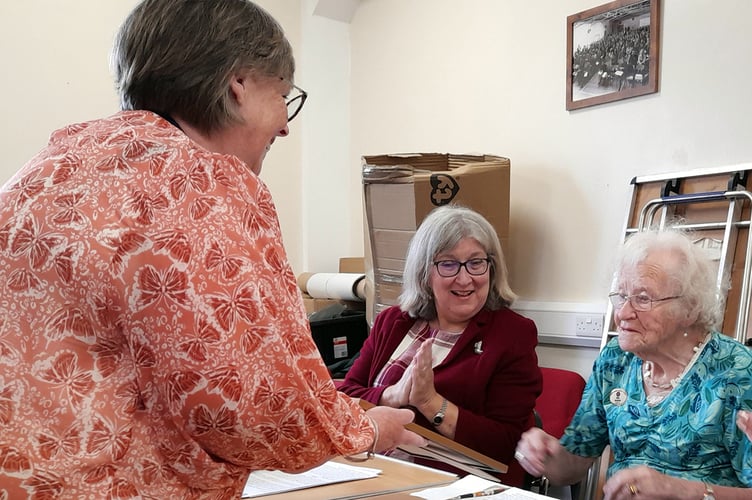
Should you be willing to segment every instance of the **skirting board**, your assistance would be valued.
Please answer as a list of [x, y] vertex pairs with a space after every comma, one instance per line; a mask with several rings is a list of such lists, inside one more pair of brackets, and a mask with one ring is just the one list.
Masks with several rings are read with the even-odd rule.
[[600, 348], [602, 336], [603, 324], [607, 307], [605, 303], [544, 302], [518, 300], [512, 305], [512, 309], [534, 321], [537, 327], [539, 343], [543, 345], [558, 345]]

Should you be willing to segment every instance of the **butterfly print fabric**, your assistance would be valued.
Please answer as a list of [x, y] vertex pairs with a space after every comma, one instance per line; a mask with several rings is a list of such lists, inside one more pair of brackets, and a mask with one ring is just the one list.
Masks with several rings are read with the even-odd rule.
[[351, 399], [337, 392], [311, 338], [299, 291], [285, 254], [274, 204], [266, 186], [236, 157], [208, 152], [156, 114], [131, 110], [102, 120], [69, 126], [54, 133], [47, 147], [29, 162], [0, 190], [0, 435], [0, 498], [238, 498], [251, 469], [303, 470], [335, 454], [352, 454], [368, 449], [374, 434], [367, 419]]

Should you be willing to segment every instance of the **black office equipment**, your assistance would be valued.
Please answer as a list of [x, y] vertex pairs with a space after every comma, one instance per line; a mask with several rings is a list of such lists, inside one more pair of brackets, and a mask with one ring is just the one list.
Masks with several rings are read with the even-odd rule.
[[309, 320], [313, 339], [317, 346], [319, 351], [333, 378], [342, 378], [361, 348], [368, 334], [368, 327], [364, 311], [349, 309], [343, 304], [336, 304], [311, 314]]

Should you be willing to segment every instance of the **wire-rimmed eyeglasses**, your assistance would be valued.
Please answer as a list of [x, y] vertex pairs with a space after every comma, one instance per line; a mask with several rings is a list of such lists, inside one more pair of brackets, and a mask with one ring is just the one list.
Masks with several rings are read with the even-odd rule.
[[644, 294], [640, 294], [628, 296], [618, 292], [609, 293], [609, 298], [613, 306], [617, 310], [621, 309], [628, 300], [634, 310], [643, 312], [650, 311], [653, 307], [654, 303], [658, 303], [683, 297], [681, 296], [673, 296], [656, 299], [652, 299], [648, 296]]
[[289, 95], [285, 99], [288, 117], [287, 121], [289, 122], [297, 116], [301, 110], [307, 98], [307, 92], [293, 84]]
[[434, 264], [436, 266], [438, 274], [443, 277], [452, 277], [457, 275], [463, 266], [469, 274], [475, 276], [483, 275], [489, 270], [490, 258], [474, 258], [463, 262], [452, 260], [445, 260], [435, 261]]

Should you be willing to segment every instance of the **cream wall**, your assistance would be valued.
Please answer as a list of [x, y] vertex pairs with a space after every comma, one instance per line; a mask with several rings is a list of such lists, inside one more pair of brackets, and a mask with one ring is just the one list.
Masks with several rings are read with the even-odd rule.
[[299, 66], [295, 80], [310, 94], [301, 117], [303, 122], [302, 217], [303, 224], [302, 247], [303, 258], [297, 271], [337, 272], [339, 256], [363, 256], [362, 235], [362, 225], [360, 219], [360, 170], [350, 162], [350, 30], [349, 19], [358, 6], [359, 0], [304, 0], [303, 5], [303, 42], [298, 56]]
[[[119, 109], [109, 66], [109, 52], [116, 31], [131, 9], [137, 4], [138, 0], [31, 0], [27, 2], [0, 1], [0, 58], [3, 62], [3, 76], [0, 80], [0, 151], [0, 183], [4, 182], [33, 155], [45, 145], [52, 131], [68, 124], [110, 115]], [[297, 268], [302, 268], [303, 249], [302, 188], [302, 129], [304, 120], [301, 116], [291, 123], [290, 136], [276, 142], [267, 157], [262, 175], [274, 194], [291, 262]], [[300, 52], [301, 24], [301, 0], [258, 0], [258, 4], [265, 8], [283, 25], [296, 53]]]
[[116, 2], [103, 2], [95, 0], [33, 0], [28, 2], [0, 2], [0, 58], [3, 62], [3, 76], [0, 80], [0, 145], [2, 152], [0, 163], [0, 176], [3, 182], [34, 154], [46, 144], [50, 132], [64, 125], [113, 113], [117, 108], [117, 102], [108, 68], [108, 55], [116, 28], [136, 2], [132, 0], [120, 0]]
[[752, 52], [747, 20], [752, 16], [752, 3], [745, 0], [663, 0], [660, 93], [571, 112], [565, 111], [565, 17], [602, 3], [598, 1], [473, 0], [460, 3], [453, 0], [364, 0], [352, 21], [352, 163], [362, 154], [407, 151], [476, 152], [501, 154], [511, 158], [511, 251], [508, 257], [513, 286], [523, 298], [540, 301], [599, 302], [608, 293], [610, 260], [621, 233], [627, 206], [629, 182], [636, 175], [749, 162], [752, 158], [750, 117], [752, 106], [747, 85], [752, 69], [739, 58]]
[[[752, 158], [751, 131], [752, 102], [747, 86], [752, 72], [743, 55], [752, 53], [748, 25], [752, 4], [746, 0], [662, 0], [660, 93], [570, 112], [565, 111], [566, 16], [605, 3], [597, 0], [468, 0], [363, 0], [351, 23], [352, 81], [351, 164], [357, 167], [360, 155], [393, 152], [430, 152], [493, 153], [511, 158], [511, 221], [509, 263], [512, 286], [525, 299], [546, 302], [605, 303], [614, 248], [620, 240], [629, 198], [629, 183], [633, 176], [749, 162]], [[587, 377], [596, 349], [540, 346], [540, 364], [575, 369]]]
[[[752, 72], [743, 58], [752, 51], [746, 20], [752, 16], [752, 4], [744, 0], [663, 0], [660, 93], [571, 112], [564, 110], [566, 16], [605, 2], [579, 0], [467, 0], [260, 0], [285, 28], [298, 56], [297, 83], [311, 93], [304, 113], [291, 124], [291, 136], [276, 142], [261, 173], [274, 194], [290, 259], [295, 271], [335, 271], [339, 256], [363, 254], [360, 156], [365, 154], [420, 151], [496, 153], [512, 158], [511, 247], [508, 257], [513, 286], [525, 300], [547, 302], [602, 302], [607, 292], [611, 255], [621, 236], [630, 179], [638, 175], [749, 162], [752, 158], [749, 120], [752, 104], [745, 91]], [[0, 148], [0, 181], [4, 181], [45, 143], [50, 132], [61, 125], [114, 113], [117, 106], [107, 62], [113, 34], [136, 0], [32, 0], [28, 2], [0, 2], [0, 49], [4, 78], [0, 79]], [[542, 364], [570, 367], [586, 374], [595, 352], [589, 349], [540, 347]]]

